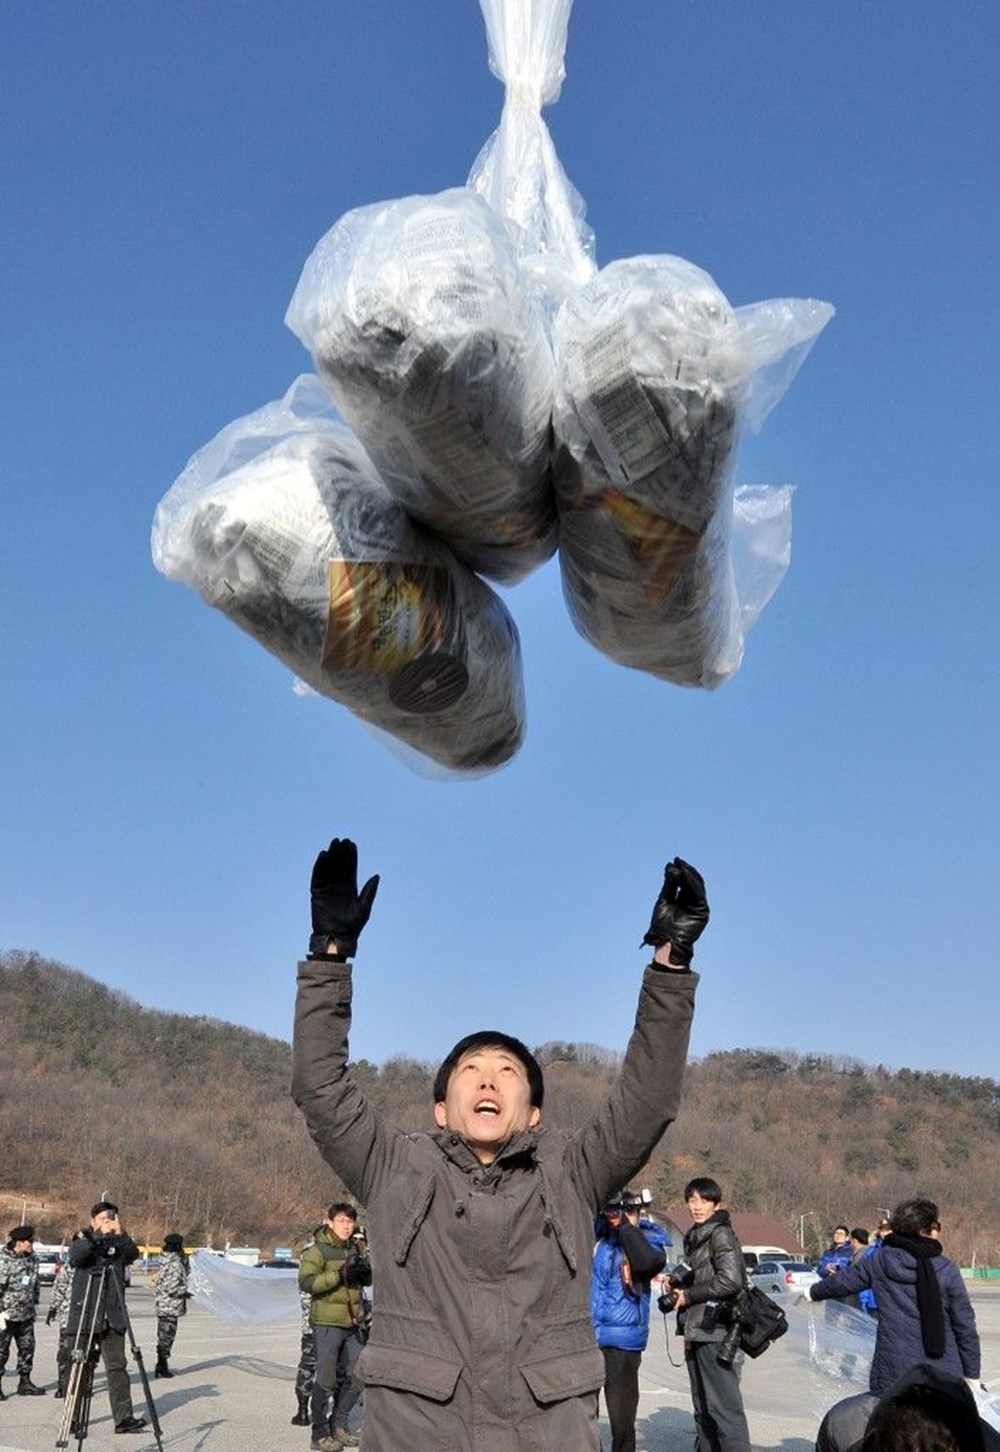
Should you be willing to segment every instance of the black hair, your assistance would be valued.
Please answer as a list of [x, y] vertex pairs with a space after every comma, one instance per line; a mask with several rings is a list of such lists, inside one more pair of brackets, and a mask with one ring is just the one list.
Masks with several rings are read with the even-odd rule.
[[326, 1217], [330, 1220], [334, 1219], [338, 1214], [344, 1214], [356, 1222], [358, 1218], [358, 1213], [356, 1207], [349, 1202], [336, 1202], [329, 1207]]
[[445, 1101], [450, 1076], [462, 1057], [479, 1049], [490, 1048], [503, 1049], [518, 1059], [525, 1069], [528, 1081], [531, 1107], [541, 1109], [544, 1097], [544, 1082], [542, 1070], [536, 1058], [522, 1041], [499, 1031], [485, 1030], [468, 1035], [456, 1043], [438, 1068], [433, 1085], [433, 1097], [435, 1104]]
[[105, 1212], [117, 1217], [119, 1213], [119, 1208], [116, 1204], [105, 1199], [94, 1204], [91, 1209], [91, 1217], [95, 1218], [99, 1215]]
[[709, 1177], [694, 1177], [684, 1188], [683, 1197], [686, 1202], [695, 1193], [703, 1199], [718, 1205], [723, 1198], [721, 1188], [715, 1180]]
[[892, 1227], [895, 1234], [905, 1236], [915, 1236], [939, 1227], [939, 1213], [937, 1205], [927, 1198], [917, 1197], [900, 1203], [892, 1212], [891, 1219]]
[[859, 1242], [859, 1244], [867, 1245], [869, 1242], [869, 1232], [865, 1228], [858, 1227], [850, 1230], [850, 1238]]
[[[934, 1409], [919, 1403], [902, 1404], [888, 1403], [884, 1413], [879, 1415], [882, 1403], [876, 1407], [861, 1444], [861, 1452], [962, 1452], [962, 1444]], [[983, 1445], [981, 1437], [978, 1446]]]
[[836, 1231], [841, 1230], [848, 1236], [850, 1235], [850, 1229], [846, 1224], [840, 1223], [833, 1227], [832, 1235], [836, 1233]]

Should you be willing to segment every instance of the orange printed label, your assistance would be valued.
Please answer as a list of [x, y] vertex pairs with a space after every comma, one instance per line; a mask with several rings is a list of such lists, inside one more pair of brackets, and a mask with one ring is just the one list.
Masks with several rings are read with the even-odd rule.
[[626, 540], [637, 562], [645, 573], [645, 592], [650, 604], [657, 605], [667, 598], [694, 553], [700, 537], [697, 532], [679, 523], [655, 514], [618, 490], [610, 489], [603, 494], [602, 502]]

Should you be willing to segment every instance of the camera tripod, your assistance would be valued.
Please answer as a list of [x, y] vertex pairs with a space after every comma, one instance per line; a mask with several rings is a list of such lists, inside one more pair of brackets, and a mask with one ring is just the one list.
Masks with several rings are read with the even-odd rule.
[[123, 1289], [110, 1264], [105, 1261], [98, 1274], [89, 1275], [73, 1345], [62, 1418], [55, 1444], [56, 1448], [66, 1448], [74, 1438], [81, 1450], [89, 1429], [94, 1371], [101, 1354], [101, 1329], [109, 1301], [113, 1301], [120, 1311], [126, 1330], [129, 1348], [136, 1363], [148, 1413], [150, 1428], [159, 1452], [163, 1452], [162, 1433], [141, 1351], [136, 1342], [125, 1304]]

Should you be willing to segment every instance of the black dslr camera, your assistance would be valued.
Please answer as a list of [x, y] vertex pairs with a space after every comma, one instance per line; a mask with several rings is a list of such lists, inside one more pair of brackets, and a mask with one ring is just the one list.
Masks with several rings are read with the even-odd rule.
[[668, 1274], [667, 1279], [668, 1289], [659, 1295], [657, 1304], [661, 1313], [667, 1315], [674, 1309], [677, 1298], [677, 1292], [691, 1281], [692, 1273], [691, 1268], [686, 1262], [680, 1262], [674, 1266]]

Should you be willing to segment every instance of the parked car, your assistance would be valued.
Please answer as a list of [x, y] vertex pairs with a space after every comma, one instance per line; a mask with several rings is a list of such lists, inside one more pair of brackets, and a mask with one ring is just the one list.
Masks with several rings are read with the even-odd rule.
[[61, 1250], [36, 1248], [34, 1253], [38, 1266], [38, 1282], [43, 1285], [51, 1285], [54, 1281], [65, 1256]]
[[764, 1261], [783, 1260], [797, 1260], [798, 1256], [777, 1246], [759, 1245], [743, 1245], [742, 1248], [745, 1265], [749, 1268], [756, 1267]]
[[806, 1262], [791, 1260], [766, 1260], [748, 1271], [748, 1282], [769, 1294], [784, 1294], [795, 1295], [808, 1292], [809, 1287], [820, 1279], [816, 1270]]
[[34, 1299], [37, 1304], [40, 1298], [40, 1290], [43, 1285], [51, 1286], [66, 1256], [65, 1247], [49, 1246], [40, 1246], [36, 1244], [34, 1248], [34, 1256], [37, 1263], [38, 1273], [34, 1291]]
[[258, 1262], [258, 1268], [263, 1268], [279, 1270], [298, 1270], [299, 1261], [291, 1258], [273, 1258], [264, 1260]]

